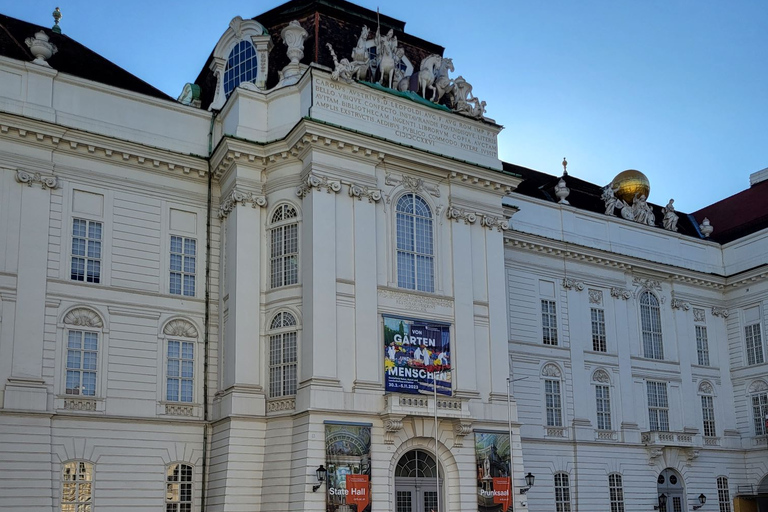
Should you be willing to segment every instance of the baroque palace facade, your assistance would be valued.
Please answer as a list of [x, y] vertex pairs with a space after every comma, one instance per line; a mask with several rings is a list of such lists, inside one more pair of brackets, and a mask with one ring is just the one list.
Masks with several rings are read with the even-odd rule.
[[0, 420], [0, 509], [41, 511], [150, 510], [183, 511], [482, 511], [691, 510], [706, 496], [702, 510], [764, 511], [768, 505], [768, 366], [765, 362], [767, 215], [764, 203], [768, 171], [752, 174], [750, 189], [690, 215], [648, 204], [648, 184], [640, 172], [623, 173], [604, 189], [566, 174], [554, 176], [499, 161], [496, 140], [501, 127], [485, 116], [485, 106], [440, 47], [406, 33], [403, 22], [342, 1], [295, 0], [252, 19], [233, 18], [199, 75], [175, 100], [54, 29], [0, 15]]

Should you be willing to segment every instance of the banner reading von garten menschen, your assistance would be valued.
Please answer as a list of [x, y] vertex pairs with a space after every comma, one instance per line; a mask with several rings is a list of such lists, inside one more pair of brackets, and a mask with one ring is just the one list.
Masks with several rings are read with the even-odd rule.
[[450, 325], [427, 321], [384, 316], [385, 386], [387, 391], [420, 394], [433, 394], [437, 385], [437, 394], [452, 395], [450, 352]]

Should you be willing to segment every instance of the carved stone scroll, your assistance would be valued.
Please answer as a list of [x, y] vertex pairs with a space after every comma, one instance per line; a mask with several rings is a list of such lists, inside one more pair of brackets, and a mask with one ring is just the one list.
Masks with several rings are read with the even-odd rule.
[[624, 300], [628, 300], [631, 296], [631, 292], [627, 289], [616, 287], [612, 287], [610, 291], [611, 297]]
[[477, 216], [476, 212], [469, 211], [464, 209], [455, 207], [451, 205], [447, 208], [446, 213], [447, 218], [451, 220], [457, 221], [462, 221], [466, 224], [473, 224], [477, 221]]
[[298, 197], [303, 198], [309, 194], [314, 189], [319, 191], [324, 189], [328, 193], [338, 193], [341, 189], [341, 182], [322, 175], [309, 174], [301, 185], [297, 189], [296, 193]]
[[713, 307], [712, 306], [711, 314], [714, 316], [723, 317], [721, 318], [727, 319], [728, 318], [730, 314], [727, 308]]
[[565, 278], [562, 282], [562, 286], [566, 289], [578, 291], [582, 291], [585, 287], [583, 282], [577, 281], [569, 278]]
[[377, 189], [355, 184], [349, 184], [349, 196], [357, 199], [361, 201], [363, 197], [367, 198], [369, 203], [374, 203], [380, 201], [382, 197], [381, 191]]
[[684, 301], [679, 299], [673, 298], [672, 297], [671, 304], [671, 308], [686, 311], [690, 310], [691, 306], [690, 303]]
[[37, 172], [31, 173], [17, 169], [15, 178], [17, 182], [31, 187], [33, 183], [38, 183], [44, 189], [55, 189], [59, 187], [59, 182], [57, 176], [44, 176]]
[[267, 203], [266, 197], [256, 195], [251, 192], [244, 192], [234, 188], [225, 200], [221, 203], [219, 211], [219, 217], [222, 219], [226, 218], [234, 209], [238, 204], [242, 205], [251, 204], [252, 208], [261, 207], [265, 207]]

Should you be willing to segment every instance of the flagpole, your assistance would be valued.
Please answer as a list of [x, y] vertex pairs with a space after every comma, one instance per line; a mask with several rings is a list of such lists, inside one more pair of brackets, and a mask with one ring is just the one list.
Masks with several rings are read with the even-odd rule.
[[435, 435], [435, 451], [436, 473], [437, 499], [437, 511], [434, 512], [440, 512], [440, 496], [439, 473], [438, 441], [438, 417], [437, 410], [438, 406], [437, 401], [437, 393], [436, 376], [437, 372], [433, 370], [433, 385], [434, 393]]

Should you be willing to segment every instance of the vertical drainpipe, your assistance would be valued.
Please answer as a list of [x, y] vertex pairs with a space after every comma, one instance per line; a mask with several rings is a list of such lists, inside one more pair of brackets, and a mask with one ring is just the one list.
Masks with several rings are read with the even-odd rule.
[[208, 449], [211, 425], [209, 419], [209, 388], [208, 384], [209, 374], [210, 302], [211, 237], [212, 221], [212, 172], [210, 159], [212, 155], [214, 123], [218, 112], [213, 110], [211, 119], [208, 137], [208, 156], [207, 160], [208, 170], [207, 210], [206, 229], [206, 259], [205, 282], [205, 308], [204, 331], [204, 357], [203, 380], [203, 411], [204, 415], [203, 436], [202, 467], [201, 512], [205, 512], [207, 507], [208, 459]]

